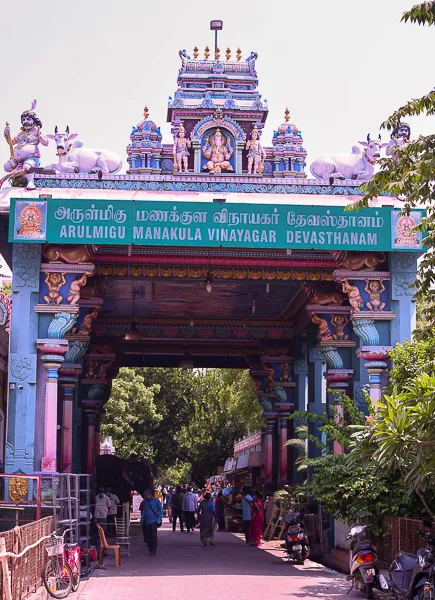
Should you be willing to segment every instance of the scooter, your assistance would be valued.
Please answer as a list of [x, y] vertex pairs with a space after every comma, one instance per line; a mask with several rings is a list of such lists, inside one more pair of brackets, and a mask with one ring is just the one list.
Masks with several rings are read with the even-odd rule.
[[[404, 552], [399, 552], [389, 568], [389, 580], [387, 581], [383, 575], [378, 576], [382, 590], [390, 592], [390, 598], [393, 600], [435, 600], [435, 534], [431, 532], [428, 533], [418, 532], [425, 540], [426, 546], [418, 550], [416, 555], [411, 554]], [[432, 525], [432, 521], [428, 520], [423, 520], [423, 525], [429, 529]]]
[[303, 565], [305, 560], [308, 558], [310, 551], [308, 537], [303, 522], [303, 514], [298, 512], [289, 514], [286, 521], [287, 525], [285, 544], [285, 551], [289, 560], [291, 559], [295, 560], [297, 564]]
[[349, 563], [350, 575], [346, 578], [352, 581], [352, 587], [364, 593], [367, 599], [373, 599], [373, 589], [379, 577], [379, 569], [376, 563], [378, 559], [375, 547], [370, 542], [368, 536], [368, 530], [367, 526], [357, 526], [352, 528], [347, 538], [351, 542], [349, 552]]

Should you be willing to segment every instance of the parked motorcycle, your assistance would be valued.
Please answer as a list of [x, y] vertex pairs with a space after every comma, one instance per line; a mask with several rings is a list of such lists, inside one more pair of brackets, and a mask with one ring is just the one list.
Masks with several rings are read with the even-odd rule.
[[308, 536], [303, 523], [303, 514], [298, 512], [296, 513], [290, 513], [286, 520], [287, 527], [285, 541], [285, 551], [289, 560], [291, 559], [295, 560], [297, 564], [303, 565], [305, 560], [308, 558], [310, 552]]
[[351, 542], [349, 552], [349, 564], [350, 574], [347, 578], [352, 581], [352, 587], [364, 593], [367, 599], [373, 599], [373, 589], [379, 577], [379, 569], [377, 565], [378, 556], [375, 548], [369, 540], [367, 526], [357, 526], [352, 528], [347, 538]]
[[[416, 555], [404, 552], [399, 552], [389, 568], [389, 580], [387, 581], [382, 574], [379, 577], [380, 585], [384, 591], [389, 591], [391, 600], [435, 600], [435, 534], [431, 532], [428, 533], [418, 532], [425, 540], [426, 546], [418, 550]], [[431, 528], [432, 524], [431, 520], [423, 520], [424, 527]]]

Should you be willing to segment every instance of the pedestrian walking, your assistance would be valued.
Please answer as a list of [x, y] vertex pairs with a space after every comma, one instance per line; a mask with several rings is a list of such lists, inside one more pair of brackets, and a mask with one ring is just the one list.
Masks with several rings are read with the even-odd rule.
[[250, 505], [251, 507], [251, 519], [250, 523], [249, 536], [248, 540], [250, 545], [258, 547], [262, 546], [262, 538], [264, 523], [264, 512], [263, 503], [259, 493], [254, 491], [252, 494], [253, 500]]
[[219, 531], [224, 531], [225, 529], [224, 503], [224, 500], [222, 491], [219, 491], [217, 496], [215, 500], [215, 508], [216, 520], [218, 527]]
[[253, 499], [249, 492], [249, 489], [245, 486], [242, 491], [243, 498], [242, 499], [242, 512], [243, 528], [243, 532], [245, 536], [245, 540], [248, 545], [249, 542], [249, 536], [251, 521], [251, 503]]
[[184, 496], [181, 490], [181, 486], [177, 486], [175, 492], [172, 497], [172, 521], [173, 531], [176, 532], [176, 526], [177, 518], [179, 519], [180, 527], [180, 531], [184, 533], [183, 510], [183, 504]]
[[197, 496], [192, 491], [190, 487], [187, 487], [183, 500], [183, 508], [186, 530], [188, 532], [194, 531], [195, 519], [195, 512], [197, 509]]
[[215, 511], [213, 502], [211, 500], [211, 494], [207, 491], [204, 495], [204, 499], [200, 502], [198, 511], [200, 528], [200, 539], [203, 546], [207, 546], [207, 543], [214, 547], [214, 521]]
[[167, 514], [169, 522], [172, 522], [172, 501], [173, 491], [170, 487], [166, 495], [166, 500]]
[[142, 505], [141, 522], [143, 533], [144, 542], [148, 545], [149, 552], [149, 556], [155, 556], [158, 544], [157, 533], [158, 528], [162, 525], [163, 507], [159, 499], [156, 498], [154, 490], [145, 492], [145, 497]]
[[107, 526], [108, 534], [114, 536], [116, 535], [116, 529], [115, 520], [120, 502], [119, 498], [114, 494], [112, 492], [109, 486], [106, 491], [106, 494], [110, 501], [111, 505], [108, 511], [107, 522]]
[[109, 509], [111, 506], [111, 502], [105, 492], [105, 488], [101, 487], [100, 488], [95, 500], [95, 516], [97, 523], [101, 525], [105, 532], [107, 528], [107, 520]]

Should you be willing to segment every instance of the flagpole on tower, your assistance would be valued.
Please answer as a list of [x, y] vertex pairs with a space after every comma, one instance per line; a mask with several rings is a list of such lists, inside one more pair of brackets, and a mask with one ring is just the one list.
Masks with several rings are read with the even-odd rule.
[[222, 30], [223, 28], [223, 21], [221, 20], [212, 20], [210, 23], [210, 30], [214, 31], [215, 33], [215, 54], [218, 47], [217, 40], [217, 32]]

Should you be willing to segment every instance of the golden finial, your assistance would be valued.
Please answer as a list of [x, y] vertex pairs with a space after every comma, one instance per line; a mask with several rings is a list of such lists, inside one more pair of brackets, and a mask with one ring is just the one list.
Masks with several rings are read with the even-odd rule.
[[240, 61], [241, 59], [241, 55], [242, 53], [240, 48], [239, 46], [236, 53], [237, 61]]
[[220, 51], [219, 47], [216, 47], [215, 54], [215, 59], [218, 60], [219, 60], [220, 56]]
[[231, 51], [229, 47], [227, 47], [226, 52], [226, 60], [229, 61], [231, 57]]
[[285, 112], [285, 122], [287, 123], [290, 119], [290, 112], [288, 108], [289, 107], [286, 107]]
[[209, 60], [208, 59], [210, 55], [210, 49], [208, 45], [206, 45], [204, 54], [205, 60]]
[[144, 110], [144, 111], [143, 115], [146, 120], [149, 116], [149, 110], [147, 105], [145, 105]]
[[195, 46], [193, 50], [193, 57], [195, 61], [198, 58], [199, 54], [198, 48], [195, 44]]

